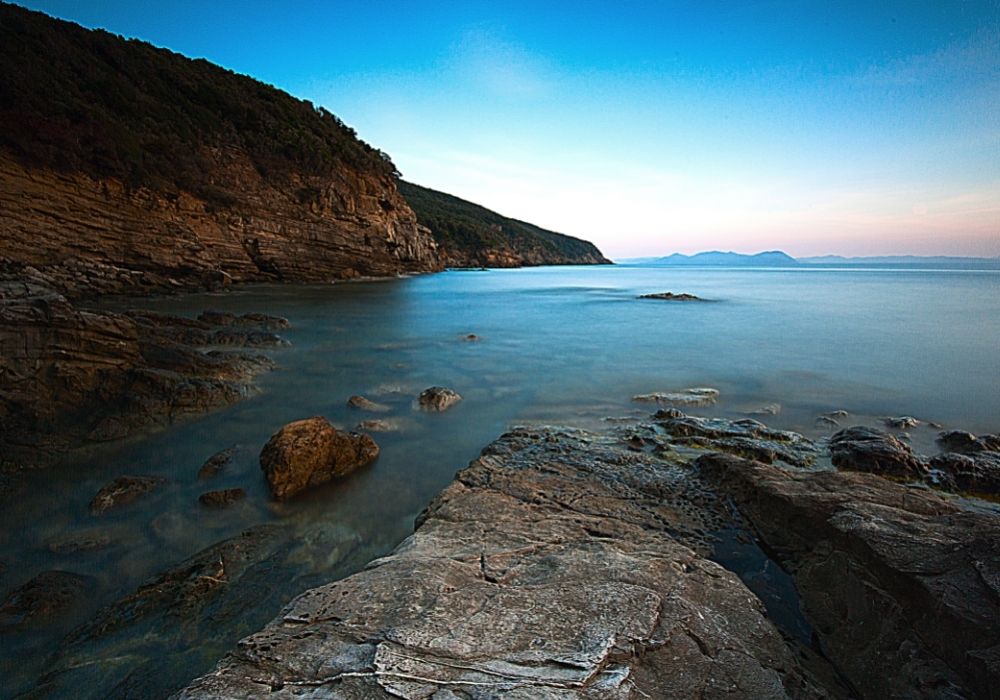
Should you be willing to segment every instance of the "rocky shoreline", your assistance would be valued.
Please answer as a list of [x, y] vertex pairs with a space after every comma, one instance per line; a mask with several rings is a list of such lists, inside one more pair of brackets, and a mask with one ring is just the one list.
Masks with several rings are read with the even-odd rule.
[[273, 360], [261, 351], [288, 345], [277, 332], [289, 324], [283, 319], [257, 314], [238, 316], [209, 311], [194, 319], [137, 311], [117, 313], [79, 305], [64, 293], [66, 287], [42, 271], [29, 267], [0, 274], [0, 466], [6, 471], [51, 464], [75, 449], [126, 437], [237, 401], [253, 392], [253, 378], [273, 367]]
[[[259, 633], [249, 636], [216, 667], [177, 696], [187, 698], [272, 696], [445, 698], [846, 697], [990, 697], [1000, 678], [1000, 519], [996, 512], [916, 483], [901, 483], [872, 473], [815, 466], [829, 459], [830, 446], [748, 420], [705, 419], [662, 410], [650, 421], [597, 433], [554, 427], [516, 428], [492, 444], [426, 508], [413, 535], [393, 552], [353, 576], [304, 593]], [[804, 643], [768, 609], [767, 561], [781, 566], [791, 577], [811, 637]], [[743, 571], [718, 543], [735, 539], [756, 550], [766, 566]], [[879, 453], [856, 454], [856, 463], [876, 472]]]

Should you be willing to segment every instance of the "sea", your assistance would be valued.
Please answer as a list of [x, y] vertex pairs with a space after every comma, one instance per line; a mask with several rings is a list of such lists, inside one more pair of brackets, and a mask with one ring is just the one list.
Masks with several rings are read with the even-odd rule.
[[[238, 639], [269, 621], [289, 599], [303, 590], [352, 573], [392, 549], [410, 533], [421, 510], [482, 448], [513, 425], [542, 423], [604, 429], [622, 419], [640, 419], [656, 408], [631, 400], [637, 394], [707, 386], [720, 391], [717, 405], [691, 410], [696, 414], [755, 418], [821, 440], [836, 429], [815, 422], [825, 412], [848, 411], [841, 423], [877, 425], [884, 417], [913, 416], [922, 422], [907, 436], [920, 449], [932, 450], [937, 430], [954, 428], [980, 433], [1000, 431], [1000, 270], [922, 266], [801, 266], [786, 269], [708, 268], [619, 265], [456, 271], [396, 279], [317, 285], [268, 285], [173, 297], [104, 301], [109, 308], [135, 307], [192, 317], [206, 309], [274, 314], [288, 318], [290, 347], [268, 350], [278, 367], [258, 380], [258, 393], [239, 403], [27, 476], [27, 488], [0, 512], [0, 596], [47, 569], [85, 575], [89, 588], [85, 603], [53, 625], [27, 633], [0, 635], [0, 697], [14, 697], [42, 679], [51, 698], [123, 695], [144, 674], [163, 674], [163, 690], [207, 671]], [[281, 529], [289, 544], [271, 573], [262, 573], [263, 601], [180, 635], [159, 619], [81, 652], [65, 640], [95, 613], [205, 547], [265, 522]], [[271, 502], [258, 463], [260, 448], [282, 424], [320, 414], [347, 430], [366, 418], [384, 419], [397, 430], [374, 434], [382, 453], [371, 467], [282, 504]], [[132, 505], [96, 519], [87, 506], [100, 487], [123, 473], [166, 476], [167, 485]], [[453, 388], [464, 400], [443, 414], [422, 412], [414, 401], [421, 390], [437, 385]], [[112, 542], [100, 550], [56, 554], [49, 543], [73, 532], [101, 533]], [[226, 510], [207, 509], [197, 501], [204, 490], [243, 487], [248, 498]], [[235, 446], [234, 461], [211, 483], [197, 480], [198, 468], [211, 454]], [[389, 407], [384, 414], [361, 414], [345, 404], [356, 393]], [[665, 291], [697, 295], [702, 301], [680, 302], [638, 298]]]

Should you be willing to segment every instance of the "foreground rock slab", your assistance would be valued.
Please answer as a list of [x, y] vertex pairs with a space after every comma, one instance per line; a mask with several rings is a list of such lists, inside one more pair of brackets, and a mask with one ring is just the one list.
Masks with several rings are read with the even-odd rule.
[[285, 500], [308, 488], [346, 475], [358, 468], [370, 464], [378, 457], [379, 447], [369, 435], [339, 431], [323, 417], [317, 416], [288, 424], [272, 436], [261, 452], [260, 463], [273, 495], [278, 500]]
[[758, 601], [734, 575], [682, 544], [709, 526], [697, 508], [682, 510], [676, 497], [687, 487], [684, 470], [644, 454], [611, 447], [584, 432], [552, 429], [517, 429], [488, 447], [422, 514], [416, 532], [391, 554], [351, 577], [311, 590], [296, 599], [264, 630], [245, 639], [216, 669], [181, 692], [179, 698], [288, 697], [333, 698], [602, 698], [734, 697], [739, 698], [828, 697], [805, 676]]
[[[955, 499], [947, 500], [928, 490], [899, 484], [869, 473], [789, 470], [717, 453], [699, 459], [696, 466], [732, 496], [758, 534], [794, 576], [807, 614], [827, 655], [864, 698], [928, 698], [995, 697], [1000, 684], [1000, 517], [964, 509]], [[901, 458], [895, 447], [887, 453], [880, 437], [878, 454], [899, 462]]]

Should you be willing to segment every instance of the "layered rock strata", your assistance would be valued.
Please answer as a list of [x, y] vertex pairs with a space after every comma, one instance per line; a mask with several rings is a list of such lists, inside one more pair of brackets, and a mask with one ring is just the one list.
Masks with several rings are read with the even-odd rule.
[[342, 167], [329, 178], [293, 177], [287, 182], [264, 179], [246, 156], [237, 150], [219, 149], [206, 153], [219, 185], [239, 196], [222, 207], [183, 191], [156, 191], [146, 188], [130, 189], [114, 179], [97, 179], [81, 174], [27, 167], [0, 153], [0, 260], [44, 269], [60, 290], [72, 298], [112, 292], [129, 293], [201, 288], [248, 281], [325, 281], [362, 276], [383, 276], [440, 269], [436, 245], [428, 231], [421, 226], [389, 177]]

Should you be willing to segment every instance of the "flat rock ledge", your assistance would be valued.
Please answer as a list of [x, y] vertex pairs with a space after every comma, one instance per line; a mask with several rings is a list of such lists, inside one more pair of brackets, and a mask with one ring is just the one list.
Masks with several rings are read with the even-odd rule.
[[350, 577], [303, 593], [263, 630], [245, 639], [212, 671], [178, 694], [179, 698], [267, 697], [453, 699], [511, 698], [830, 697], [801, 668], [757, 598], [731, 572], [697, 554], [698, 536], [712, 525], [680, 495], [691, 490], [685, 469], [641, 452], [629, 452], [611, 439], [569, 429], [521, 429], [505, 434], [456, 477], [419, 518], [417, 530], [392, 553]]

